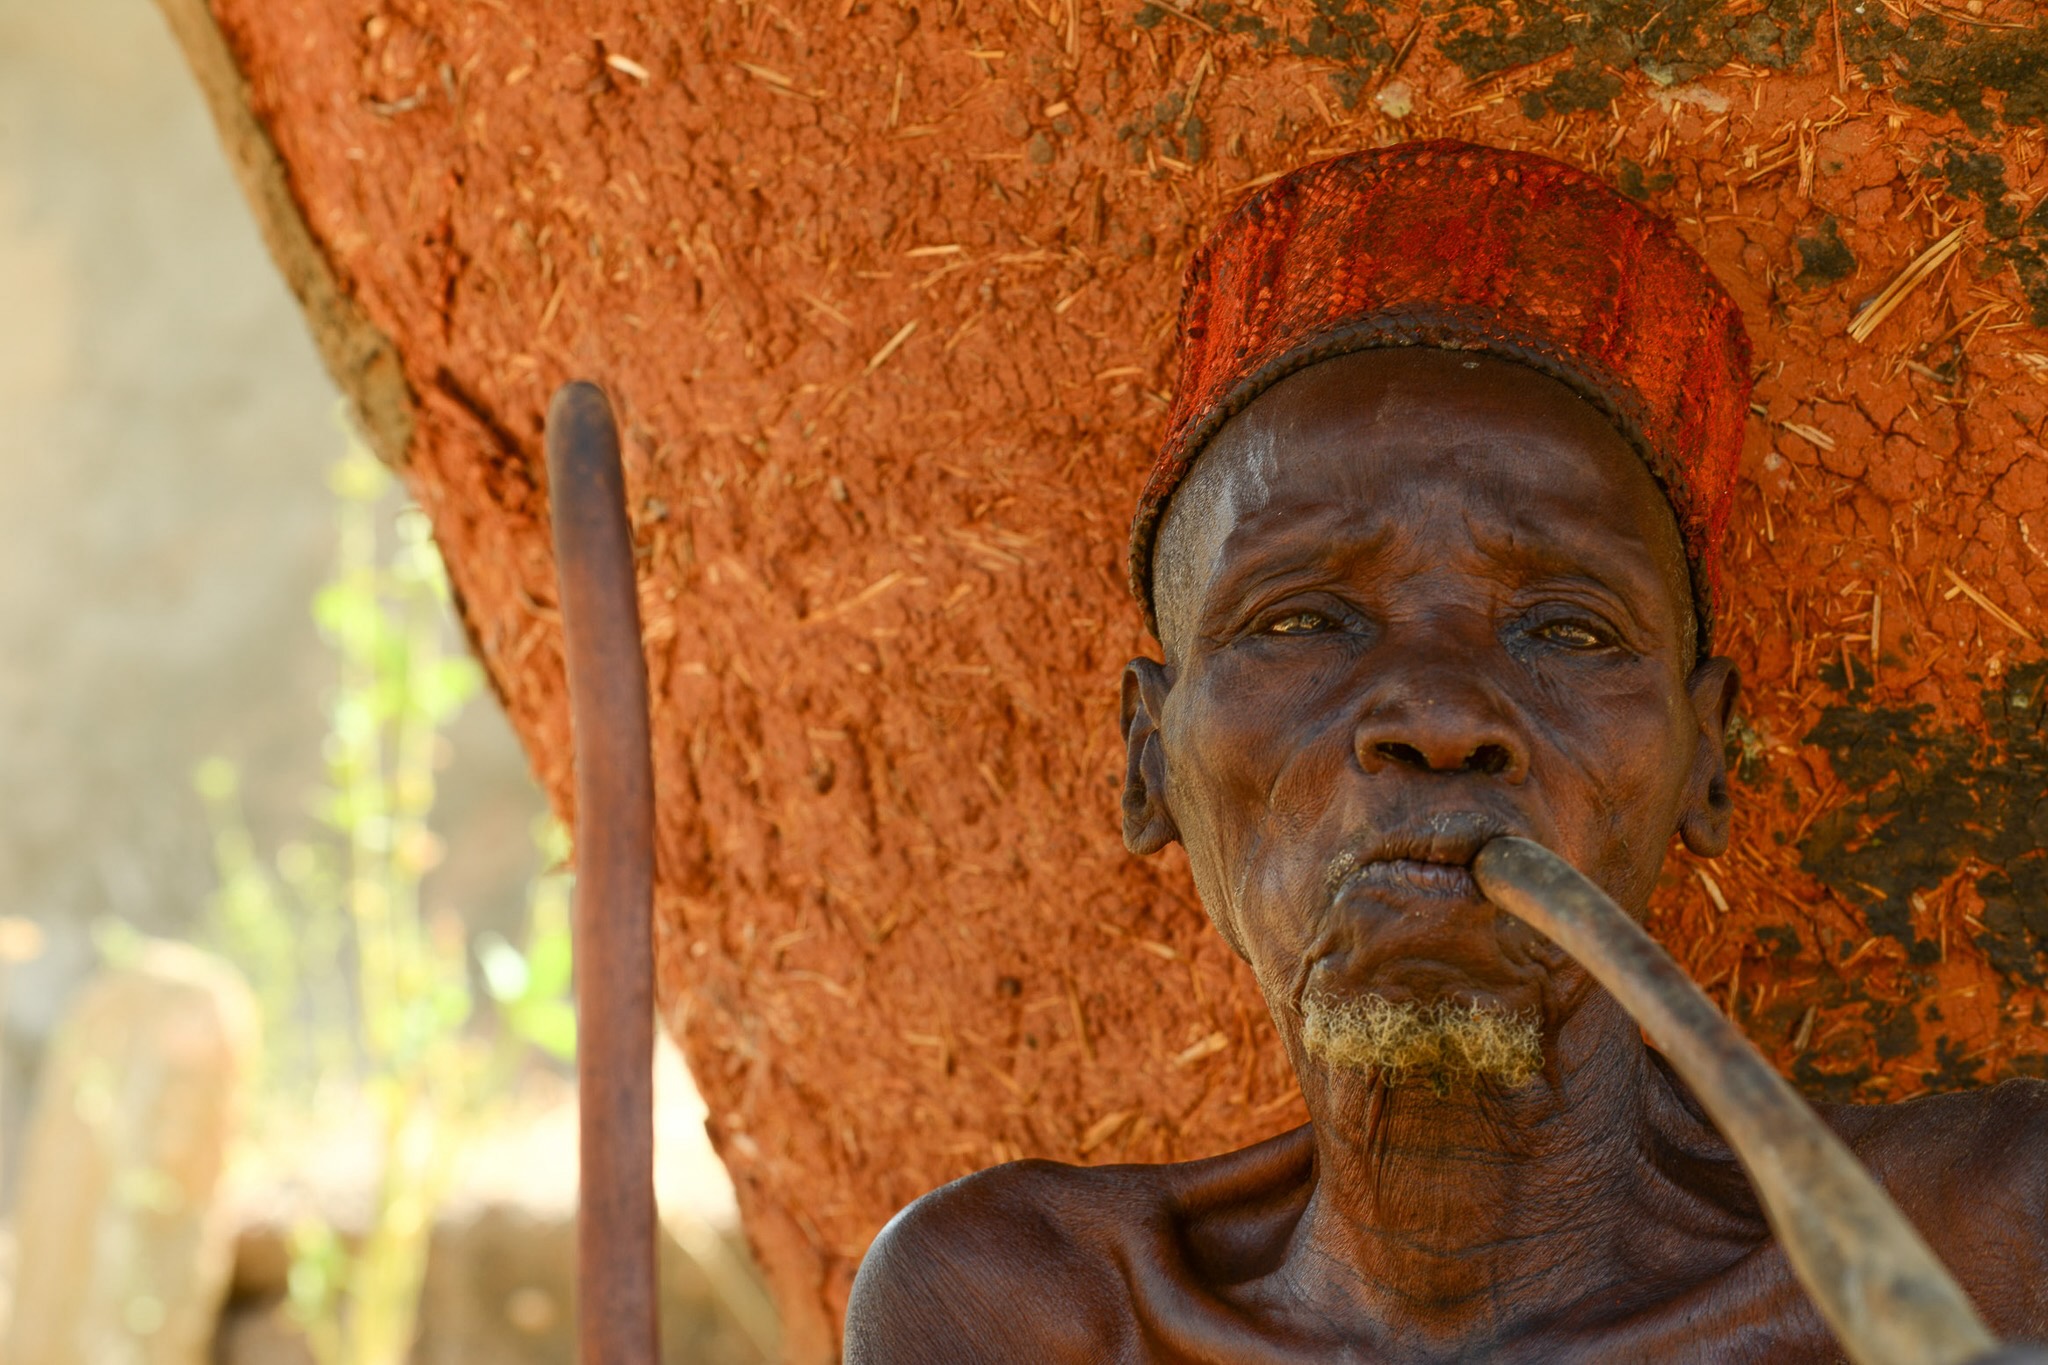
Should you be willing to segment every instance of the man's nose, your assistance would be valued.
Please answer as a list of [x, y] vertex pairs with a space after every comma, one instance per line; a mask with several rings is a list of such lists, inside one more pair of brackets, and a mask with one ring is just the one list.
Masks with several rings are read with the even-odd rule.
[[1519, 784], [1526, 775], [1528, 746], [1516, 726], [1510, 723], [1506, 706], [1482, 681], [1460, 670], [1431, 671], [1431, 676], [1409, 676], [1374, 698], [1357, 726], [1353, 743], [1360, 765], [1369, 773], [1393, 768], [1418, 772], [1483, 774]]

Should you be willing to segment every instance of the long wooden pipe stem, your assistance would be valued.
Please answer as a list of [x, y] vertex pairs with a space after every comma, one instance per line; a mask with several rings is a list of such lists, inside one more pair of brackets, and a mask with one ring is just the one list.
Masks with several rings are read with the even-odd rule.
[[654, 1365], [659, 1353], [651, 1074], [655, 1010], [651, 926], [654, 818], [646, 670], [643, 658], [632, 540], [615, 422], [605, 394], [593, 384], [567, 384], [554, 396], [545, 425], [551, 505], [573, 738], [575, 887], [573, 919], [580, 1109], [577, 1326], [580, 1365]]
[[1474, 862], [1474, 875], [1487, 897], [1560, 945], [1619, 1001], [1698, 1098], [1747, 1170], [1780, 1245], [1848, 1356], [1857, 1365], [1961, 1365], [1990, 1356], [1997, 1344], [1956, 1282], [1874, 1178], [1673, 960], [1637, 923], [1569, 863], [1537, 843], [1508, 836], [1485, 845]]

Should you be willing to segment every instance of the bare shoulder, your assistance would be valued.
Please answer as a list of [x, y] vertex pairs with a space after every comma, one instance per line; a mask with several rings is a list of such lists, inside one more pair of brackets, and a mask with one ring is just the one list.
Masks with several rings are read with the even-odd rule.
[[1995, 1188], [2025, 1186], [2040, 1196], [2048, 1179], [2048, 1082], [2019, 1078], [1981, 1089], [1926, 1096], [1895, 1104], [1864, 1107], [1844, 1106], [1831, 1109], [1829, 1119], [1843, 1136], [1888, 1184], [1964, 1187], [1985, 1193]]
[[846, 1365], [995, 1365], [999, 1362], [1104, 1362], [1119, 1359], [1131, 1332], [1129, 1297], [1116, 1251], [1117, 1230], [1152, 1202], [1151, 1184], [1135, 1169], [1080, 1168], [1047, 1161], [1021, 1161], [978, 1172], [925, 1195], [898, 1213], [876, 1238], [862, 1262], [849, 1302], [846, 1326]]
[[2017, 1078], [1985, 1089], [1928, 1096], [1892, 1105], [1834, 1109], [1828, 1116], [1966, 1288], [1999, 1336], [2037, 1340], [2048, 1334], [2048, 1082]]
[[846, 1327], [846, 1365], [1110, 1365], [1139, 1355], [1139, 1323], [1186, 1315], [1204, 1301], [1204, 1285], [1274, 1261], [1285, 1244], [1313, 1183], [1313, 1132], [1305, 1125], [1245, 1149], [1185, 1163], [1080, 1167], [1045, 1161], [1022, 1161], [987, 1169], [934, 1191], [905, 1208], [880, 1233], [861, 1264], [849, 1302]]

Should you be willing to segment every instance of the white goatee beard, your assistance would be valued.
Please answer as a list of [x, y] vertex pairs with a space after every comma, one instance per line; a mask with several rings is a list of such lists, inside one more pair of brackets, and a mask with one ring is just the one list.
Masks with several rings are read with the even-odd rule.
[[1370, 994], [1340, 999], [1312, 997], [1303, 1001], [1302, 1043], [1308, 1054], [1341, 1069], [1368, 1074], [1384, 1073], [1393, 1084], [1412, 1079], [1428, 1082], [1441, 1096], [1454, 1084], [1490, 1080], [1512, 1089], [1523, 1085], [1542, 1068], [1541, 1034], [1534, 1016], [1443, 999], [1426, 1006]]

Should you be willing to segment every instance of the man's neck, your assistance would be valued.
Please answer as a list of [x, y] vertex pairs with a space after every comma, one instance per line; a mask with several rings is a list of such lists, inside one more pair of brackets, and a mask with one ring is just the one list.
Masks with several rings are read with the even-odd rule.
[[1568, 1313], [1593, 1295], [1644, 1275], [1628, 1251], [1647, 1221], [1661, 1222], [1710, 1197], [1667, 1159], [1672, 1149], [1718, 1149], [1718, 1139], [1680, 1098], [1669, 1073], [1652, 1059], [1635, 1026], [1605, 992], [1594, 992], [1547, 1043], [1545, 1072], [1518, 1089], [1465, 1084], [1440, 1097], [1426, 1082], [1387, 1083], [1353, 1075], [1303, 1075], [1316, 1137], [1316, 1186], [1296, 1233], [1292, 1272], [1302, 1293], [1333, 1309], [1338, 1303], [1403, 1337], [1416, 1332], [1439, 1343], [1501, 1340]]

